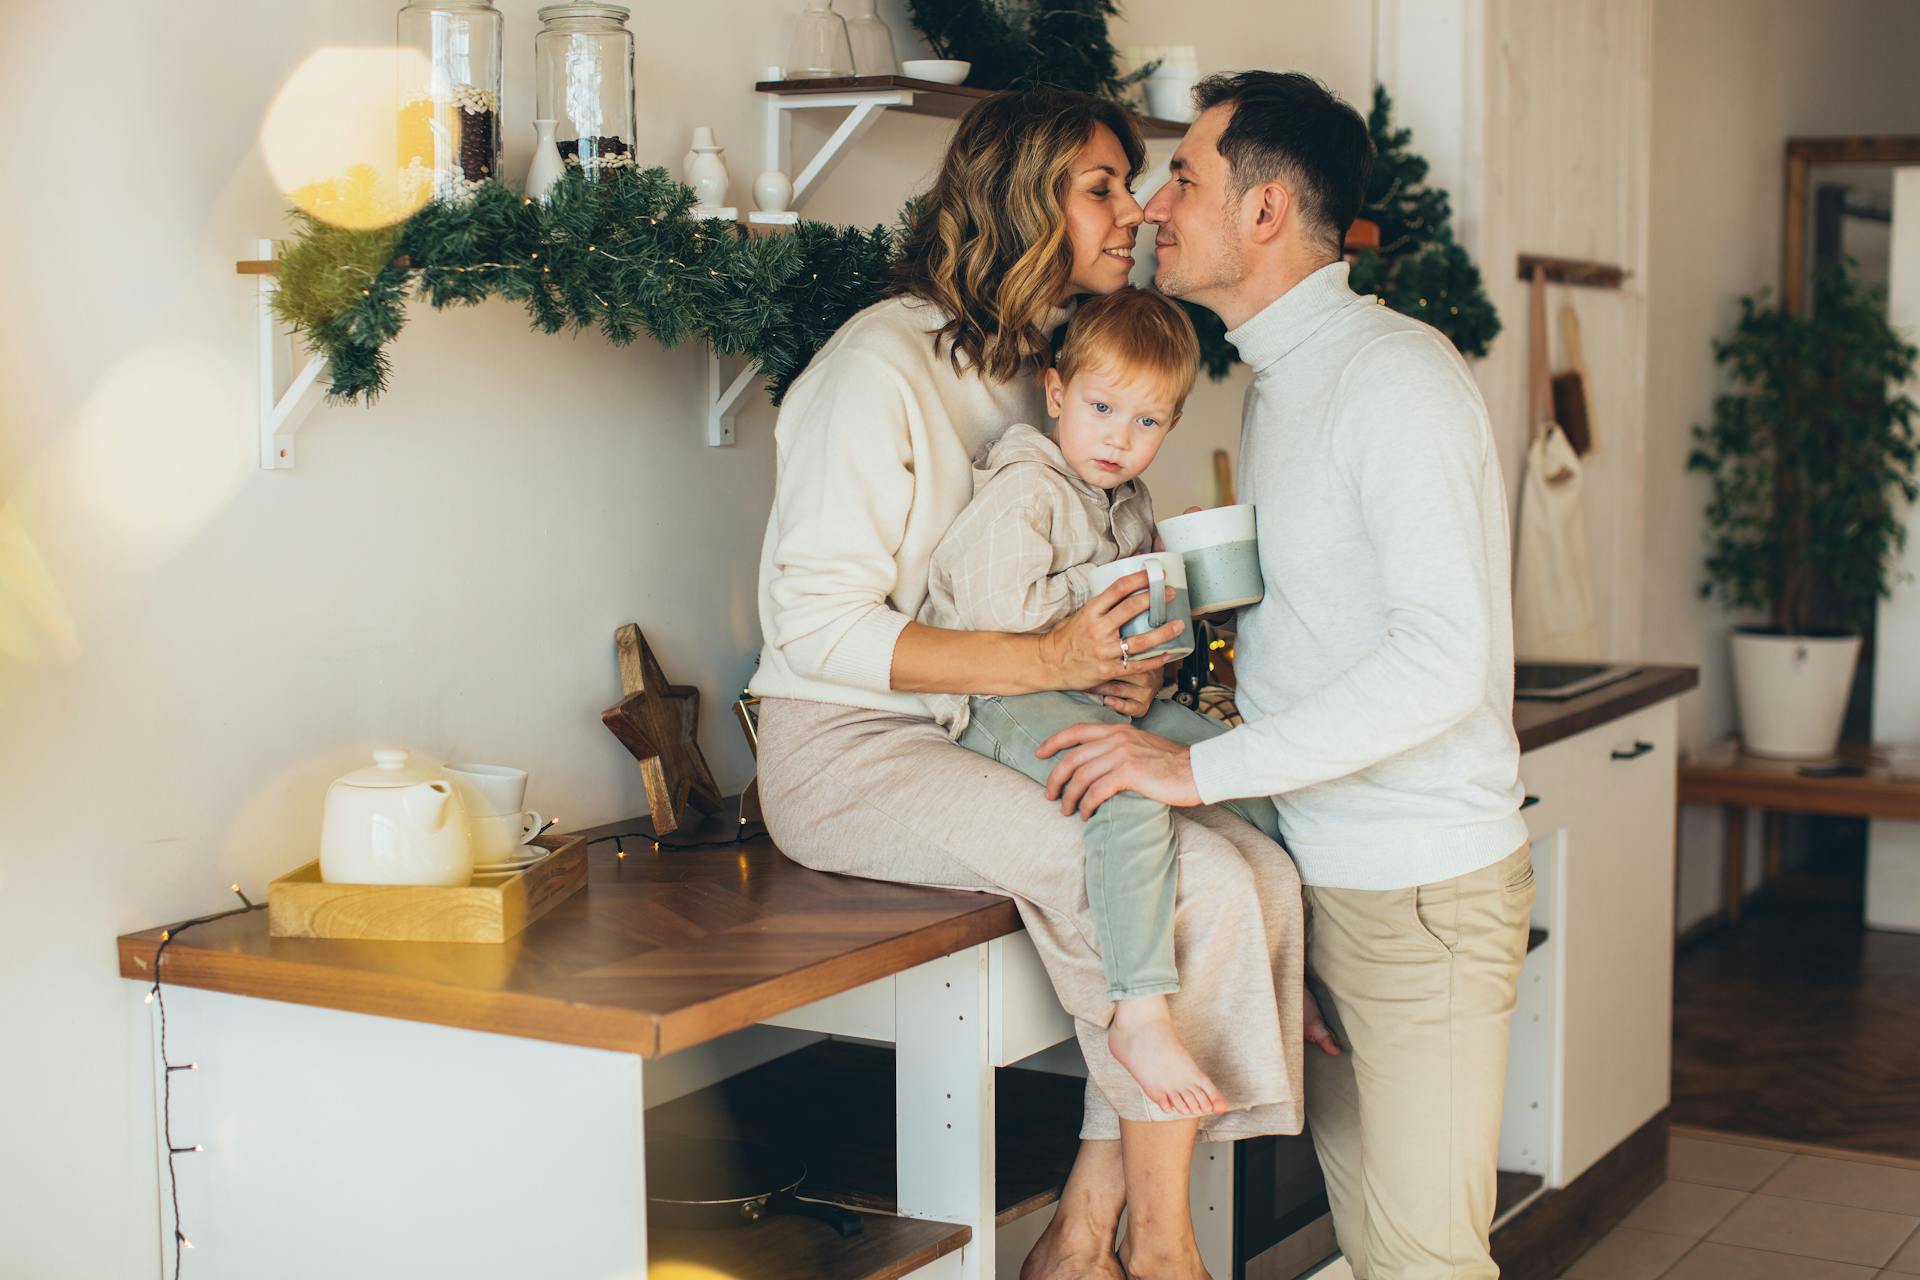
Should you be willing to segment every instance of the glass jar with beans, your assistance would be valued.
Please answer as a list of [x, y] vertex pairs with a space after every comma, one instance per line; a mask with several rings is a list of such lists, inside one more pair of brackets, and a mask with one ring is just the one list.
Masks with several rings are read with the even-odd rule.
[[403, 191], [439, 199], [456, 199], [469, 194], [482, 182], [498, 178], [500, 172], [503, 17], [490, 0], [409, 0], [397, 14], [397, 40], [400, 60], [398, 157]]
[[624, 6], [598, 2], [550, 5], [537, 11], [543, 27], [535, 37], [535, 119], [556, 121], [555, 136], [567, 172], [579, 172], [596, 179], [615, 169], [631, 168], [634, 164], [635, 122], [633, 69], [635, 41], [625, 24], [630, 10]]

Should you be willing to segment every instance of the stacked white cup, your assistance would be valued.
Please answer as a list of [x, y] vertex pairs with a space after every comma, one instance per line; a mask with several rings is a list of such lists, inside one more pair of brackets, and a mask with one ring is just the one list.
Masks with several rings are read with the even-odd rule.
[[547, 824], [540, 813], [522, 809], [529, 776], [527, 771], [506, 766], [462, 763], [445, 765], [444, 772], [461, 799], [468, 821], [476, 873], [513, 868], [545, 856], [546, 850], [526, 846]]

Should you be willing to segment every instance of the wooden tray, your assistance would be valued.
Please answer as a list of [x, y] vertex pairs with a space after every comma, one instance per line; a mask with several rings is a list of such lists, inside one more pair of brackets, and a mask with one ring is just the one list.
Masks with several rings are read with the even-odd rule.
[[480, 879], [470, 886], [446, 887], [340, 884], [321, 881], [318, 859], [272, 881], [269, 887], [269, 931], [276, 937], [442, 942], [502, 942], [517, 934], [587, 882], [586, 840], [579, 836], [548, 836], [532, 842], [553, 850], [551, 855], [514, 874]]

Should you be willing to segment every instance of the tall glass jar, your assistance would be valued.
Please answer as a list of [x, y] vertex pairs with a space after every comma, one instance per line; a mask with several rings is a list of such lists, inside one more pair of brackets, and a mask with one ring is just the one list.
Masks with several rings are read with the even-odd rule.
[[456, 198], [469, 194], [478, 184], [500, 176], [503, 17], [488, 0], [410, 0], [397, 14], [397, 42], [400, 56], [399, 161], [403, 188], [441, 198]]
[[626, 6], [597, 3], [548, 5], [537, 12], [543, 26], [535, 38], [535, 120], [555, 120], [558, 148], [569, 172], [579, 171], [597, 179], [612, 170], [633, 167], [636, 141], [633, 74], [634, 38], [625, 25], [629, 12]]
[[789, 79], [832, 78], [846, 77], [854, 74], [846, 22], [829, 8], [830, 0], [805, 0], [804, 8], [796, 18], [794, 32], [789, 50], [786, 74]]
[[853, 71], [856, 76], [890, 76], [896, 74], [898, 69], [895, 57], [891, 31], [876, 14], [876, 0], [834, 0], [834, 7], [843, 14], [846, 23], [852, 58]]

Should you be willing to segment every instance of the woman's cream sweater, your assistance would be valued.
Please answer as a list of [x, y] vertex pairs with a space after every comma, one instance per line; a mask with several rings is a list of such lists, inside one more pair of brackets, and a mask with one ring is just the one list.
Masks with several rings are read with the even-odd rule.
[[1037, 375], [998, 383], [955, 369], [945, 353], [935, 353], [934, 335], [947, 318], [941, 309], [917, 300], [895, 298], [871, 306], [847, 322], [819, 352], [788, 392], [775, 426], [777, 481], [759, 572], [759, 608], [764, 647], [750, 689], [755, 696], [819, 701], [930, 716], [920, 696], [890, 690], [892, 652], [899, 634], [924, 603], [932, 552], [973, 495], [973, 460], [1008, 424], [1043, 420], [1044, 403]]

